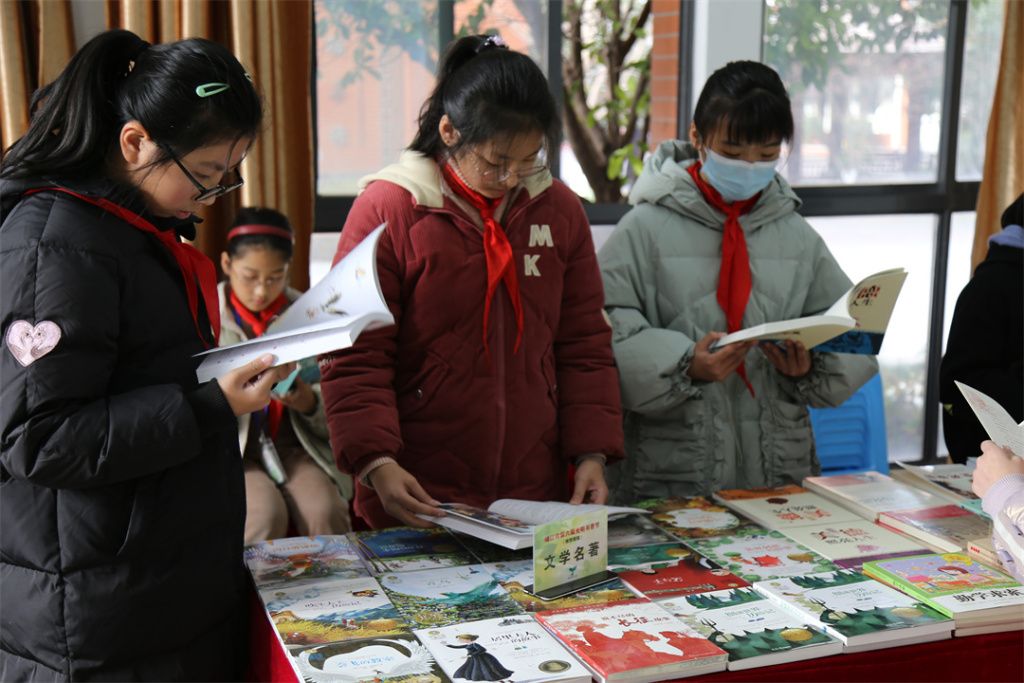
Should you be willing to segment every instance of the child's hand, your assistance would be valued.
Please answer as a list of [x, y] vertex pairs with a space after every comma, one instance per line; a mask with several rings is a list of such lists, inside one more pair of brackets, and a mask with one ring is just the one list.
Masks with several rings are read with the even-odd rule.
[[273, 355], [266, 354], [255, 360], [220, 377], [217, 381], [234, 414], [238, 416], [261, 410], [269, 404], [271, 390], [275, 384], [288, 376], [295, 367], [295, 362], [275, 367], [271, 367], [275, 359]]
[[317, 398], [315, 393], [310, 386], [300, 378], [296, 378], [288, 392], [282, 395], [275, 394], [275, 397], [284, 405], [305, 415], [311, 414], [317, 408]]
[[691, 378], [702, 381], [711, 382], [721, 381], [733, 373], [743, 361], [748, 351], [756, 342], [752, 341], [733, 343], [710, 352], [709, 346], [722, 337], [727, 335], [723, 332], [710, 332], [697, 342], [694, 348], [694, 354], [689, 367], [688, 373]]
[[1024, 474], [1024, 459], [1016, 456], [1008, 449], [999, 446], [993, 442], [987, 440], [981, 443], [982, 454], [977, 461], [972, 480], [972, 489], [978, 496], [984, 496], [993, 485], [1004, 476], [1010, 474]]
[[574, 490], [569, 504], [591, 503], [603, 504], [607, 501], [608, 489], [605, 479], [603, 458], [590, 458], [579, 462], [576, 468], [574, 480]]
[[801, 341], [785, 340], [785, 350], [779, 345], [773, 342], [763, 342], [758, 346], [772, 365], [782, 374], [789, 377], [802, 377], [811, 371], [811, 358], [810, 353]]
[[433, 525], [428, 521], [416, 516], [417, 513], [433, 516], [442, 516], [445, 512], [436, 506], [441, 504], [432, 498], [421, 486], [413, 475], [396, 463], [386, 463], [371, 471], [368, 476], [387, 513], [404, 524], [415, 527], [429, 527]]

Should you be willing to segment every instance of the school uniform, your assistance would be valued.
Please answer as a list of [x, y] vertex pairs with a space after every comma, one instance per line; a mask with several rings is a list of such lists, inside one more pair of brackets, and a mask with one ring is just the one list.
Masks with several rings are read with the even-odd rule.
[[[613, 461], [622, 456], [621, 412], [609, 328], [602, 314], [603, 295], [589, 228], [579, 198], [547, 172], [528, 178], [506, 195], [494, 214], [508, 238], [522, 315], [520, 327], [515, 301], [506, 282], [500, 283], [486, 306], [487, 274], [481, 215], [450, 189], [435, 161], [415, 152], [405, 152], [399, 163], [361, 181], [363, 189], [346, 222], [335, 259], [340, 259], [382, 222], [388, 224], [377, 248], [380, 287], [395, 319], [395, 326], [362, 334], [353, 348], [321, 358], [322, 387], [335, 455], [342, 470], [357, 475], [384, 455], [398, 461], [435, 499], [484, 506], [501, 497], [560, 501], [569, 498], [567, 469], [581, 454], [598, 453]], [[372, 489], [357, 482], [354, 509], [374, 527], [395, 524]]]

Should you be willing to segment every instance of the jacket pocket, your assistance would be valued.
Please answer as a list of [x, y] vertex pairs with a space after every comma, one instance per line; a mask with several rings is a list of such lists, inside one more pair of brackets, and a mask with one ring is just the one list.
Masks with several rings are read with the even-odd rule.
[[397, 403], [399, 414], [402, 419], [416, 415], [429, 406], [450, 372], [450, 366], [440, 355], [430, 351], [426, 355], [422, 366], [397, 396]]
[[762, 403], [761, 426], [763, 462], [765, 467], [766, 485], [775, 486], [793, 483], [800, 484], [804, 477], [819, 473], [820, 467], [815, 451], [809, 413], [805, 406], [780, 400]]

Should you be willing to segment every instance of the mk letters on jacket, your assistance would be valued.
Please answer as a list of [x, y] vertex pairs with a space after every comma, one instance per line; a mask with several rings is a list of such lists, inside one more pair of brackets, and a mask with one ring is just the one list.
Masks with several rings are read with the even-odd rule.
[[[522, 346], [513, 353], [517, 329], [506, 287], [500, 284], [492, 299], [487, 353], [482, 341], [486, 276], [481, 225], [474, 212], [449, 193], [433, 160], [407, 151], [398, 163], [362, 181], [365, 188], [349, 215], [336, 258], [340, 258], [382, 221], [388, 224], [379, 246], [378, 266], [382, 290], [396, 320], [394, 327], [363, 334], [353, 348], [322, 360], [323, 391], [334, 451], [341, 467], [355, 474], [378, 457], [391, 456], [420, 480], [428, 492], [441, 502], [454, 498], [484, 507], [499, 496], [538, 499], [565, 499], [567, 465], [578, 455], [598, 452], [613, 460], [622, 456], [621, 412], [609, 328], [602, 314], [603, 293], [589, 229], [580, 202], [570, 190], [544, 173], [509, 194], [496, 214], [511, 243], [524, 312]], [[375, 526], [391, 523], [373, 491], [357, 485], [355, 509]]]
[[[726, 331], [726, 318], [716, 298], [724, 217], [706, 203], [686, 170], [696, 157], [691, 146], [669, 140], [650, 157], [629, 198], [634, 206], [618, 225], [599, 255], [608, 311], [613, 327], [613, 344], [621, 382], [628, 459], [608, 472], [613, 502], [626, 503], [647, 497], [703, 495], [722, 488], [772, 486], [797, 482], [819, 470], [806, 406], [837, 406], [878, 371], [875, 357], [814, 352], [811, 373], [797, 380], [781, 375], [756, 348], [746, 355], [746, 371], [757, 396], [752, 397], [736, 373], [719, 383], [694, 382], [687, 373], [696, 342], [711, 331]], [[801, 202], [778, 174], [750, 212], [740, 218], [749, 253], [753, 285], [743, 320], [744, 327], [823, 312], [852, 286], [817, 233], [796, 212]]]

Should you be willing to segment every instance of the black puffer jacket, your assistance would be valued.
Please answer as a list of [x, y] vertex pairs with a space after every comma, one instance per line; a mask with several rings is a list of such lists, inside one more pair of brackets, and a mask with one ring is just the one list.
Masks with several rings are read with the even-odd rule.
[[[244, 658], [246, 577], [241, 558], [244, 516], [244, 486], [234, 416], [216, 382], [197, 387], [193, 354], [203, 350], [188, 304], [180, 268], [158, 240], [105, 210], [68, 195], [48, 191], [22, 197], [33, 183], [0, 180], [0, 323], [5, 343], [0, 350], [0, 622], [0, 680], [227, 680], [237, 677]], [[25, 367], [17, 359], [8, 334], [19, 319], [34, 327], [47, 320], [61, 330], [57, 346]], [[127, 194], [108, 182], [71, 185], [77, 192], [114, 199]], [[192, 224], [147, 218], [161, 229], [193, 230]], [[209, 327], [200, 303], [200, 319]]]

